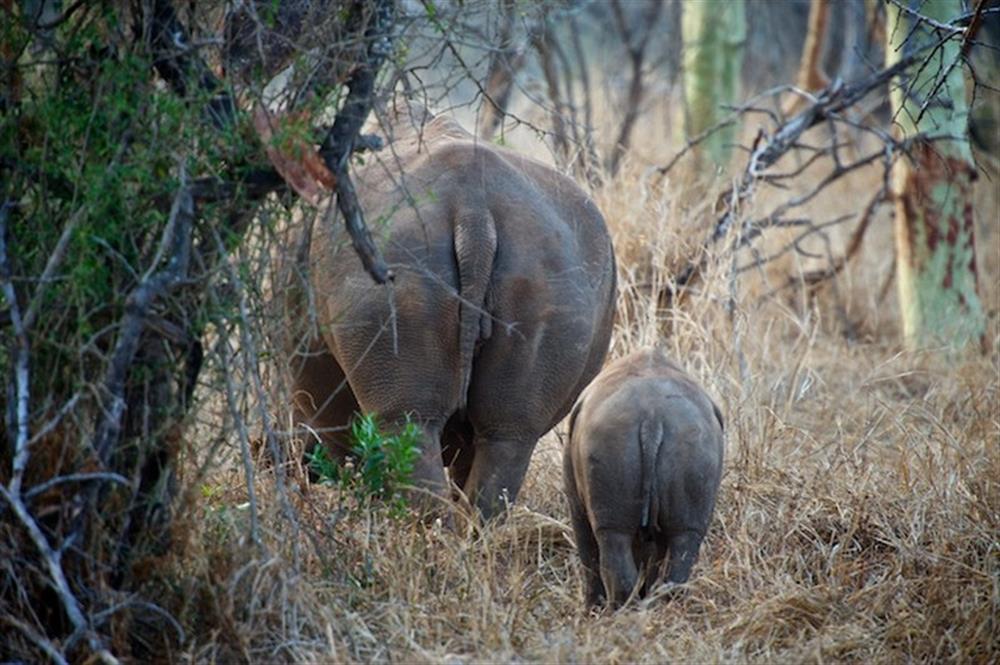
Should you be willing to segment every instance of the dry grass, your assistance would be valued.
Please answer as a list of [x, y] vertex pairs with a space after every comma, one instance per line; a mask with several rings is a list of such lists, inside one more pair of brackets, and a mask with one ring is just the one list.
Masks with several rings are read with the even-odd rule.
[[[759, 296], [798, 266], [793, 260], [730, 284], [728, 260], [718, 262], [679, 312], [659, 310], [649, 295], [698, 237], [697, 209], [679, 210], [674, 184], [658, 194], [645, 188], [637, 164], [595, 194], [614, 234], [620, 265], [620, 306], [612, 356], [652, 343], [662, 343], [723, 403], [727, 421], [726, 468], [713, 526], [686, 594], [670, 602], [655, 597], [612, 616], [583, 611], [580, 575], [561, 487], [559, 428], [540, 442], [520, 501], [506, 520], [479, 533], [461, 527], [454, 533], [372, 514], [343, 512], [334, 491], [300, 483], [292, 494], [303, 525], [299, 530], [287, 523], [269, 470], [260, 471], [257, 488], [268, 555], [247, 544], [244, 480], [231, 464], [213, 474], [187, 511], [185, 552], [152, 577], [170, 591], [168, 605], [186, 630], [186, 640], [169, 658], [202, 661], [229, 660], [452, 662], [488, 661], [653, 662], [754, 661], [758, 662], [950, 660], [987, 663], [1000, 659], [1000, 409], [996, 234], [980, 249], [984, 293], [991, 316], [989, 356], [904, 352], [897, 336], [893, 290], [883, 302], [877, 297], [892, 255], [887, 217], [876, 223], [863, 253], [837, 282], [811, 299], [795, 288], [764, 299]], [[863, 174], [809, 212], [830, 219], [853, 187], [855, 206], [876, 182]], [[996, 185], [981, 181], [984, 188], [981, 222], [996, 221]]]

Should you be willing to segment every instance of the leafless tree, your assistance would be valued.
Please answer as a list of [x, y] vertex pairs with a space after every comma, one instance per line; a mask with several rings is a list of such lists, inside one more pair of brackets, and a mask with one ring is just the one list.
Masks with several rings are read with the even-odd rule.
[[638, 18], [630, 22], [620, 0], [612, 0], [611, 8], [615, 26], [625, 47], [629, 63], [629, 79], [628, 92], [624, 106], [624, 115], [607, 163], [608, 171], [612, 176], [617, 173], [623, 156], [628, 150], [634, 125], [639, 115], [644, 91], [643, 78], [644, 73], [643, 69], [651, 36], [655, 33], [663, 3], [658, 1], [649, 2]]

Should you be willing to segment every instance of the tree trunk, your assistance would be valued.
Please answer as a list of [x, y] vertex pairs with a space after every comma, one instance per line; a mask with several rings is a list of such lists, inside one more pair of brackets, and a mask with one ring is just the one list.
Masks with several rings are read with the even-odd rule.
[[566, 130], [566, 106], [562, 98], [556, 66], [554, 50], [556, 46], [550, 25], [546, 16], [542, 27], [532, 35], [532, 39], [546, 83], [548, 95], [552, 106], [550, 112], [552, 127], [553, 144], [557, 165], [561, 168], [568, 162], [570, 146]]
[[[825, 88], [829, 84], [829, 80], [822, 67], [822, 59], [824, 39], [829, 21], [830, 11], [830, 0], [812, 0], [809, 15], [807, 33], [803, 48], [799, 69], [796, 80], [796, 87], [803, 91], [812, 92]], [[799, 111], [807, 101], [802, 95], [794, 95], [784, 107], [785, 114], [790, 115]]]
[[[900, 159], [894, 167], [895, 231], [898, 272], [897, 281], [905, 342], [911, 348], [944, 344], [956, 349], [983, 338], [985, 331], [985, 314], [978, 295], [972, 189], [976, 174], [967, 135], [968, 108], [962, 67], [949, 67], [959, 57], [960, 43], [952, 39], [923, 67], [913, 69], [912, 79], [894, 81], [891, 92], [892, 109], [898, 131], [906, 138], [923, 132], [937, 136], [956, 137], [935, 141], [920, 141], [914, 146], [909, 159]], [[890, 3], [887, 7], [887, 65], [899, 60], [907, 51], [938, 37], [920, 27], [906, 44], [901, 43], [910, 33], [914, 18]], [[960, 0], [928, 0], [919, 6], [924, 15], [945, 23], [964, 12]], [[930, 103], [923, 103], [932, 92], [938, 97]]]
[[523, 64], [524, 54], [519, 50], [514, 42], [515, 13], [516, 9], [514, 0], [501, 0], [500, 5], [502, 12], [501, 24], [496, 47], [490, 59], [484, 89], [486, 98], [481, 113], [479, 127], [479, 136], [485, 139], [492, 139], [503, 120], [511, 94], [515, 75]]
[[[684, 128], [687, 139], [694, 138], [719, 122], [724, 114], [721, 106], [735, 103], [740, 93], [739, 88], [743, 44], [746, 36], [745, 7], [743, 0], [730, 0], [726, 2], [689, 1], [683, 3], [682, 14], [683, 65], [685, 104]], [[727, 165], [737, 130], [735, 124], [715, 132], [694, 149], [696, 163], [700, 167], [710, 163], [719, 168]]]

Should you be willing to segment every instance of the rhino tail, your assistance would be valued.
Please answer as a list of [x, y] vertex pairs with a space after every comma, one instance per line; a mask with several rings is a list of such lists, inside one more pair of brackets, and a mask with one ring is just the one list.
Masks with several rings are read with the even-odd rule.
[[663, 424], [658, 420], [643, 420], [639, 428], [639, 438], [641, 473], [641, 500], [642, 512], [641, 529], [655, 528], [658, 523], [659, 497], [658, 479], [659, 457], [665, 434]]
[[457, 217], [454, 230], [454, 245], [459, 281], [459, 340], [460, 368], [462, 373], [459, 409], [464, 409], [467, 402], [472, 370], [472, 365], [476, 344], [479, 339], [489, 337], [491, 326], [490, 314], [487, 310], [487, 298], [497, 246], [497, 234], [494, 219], [488, 210], [474, 214]]

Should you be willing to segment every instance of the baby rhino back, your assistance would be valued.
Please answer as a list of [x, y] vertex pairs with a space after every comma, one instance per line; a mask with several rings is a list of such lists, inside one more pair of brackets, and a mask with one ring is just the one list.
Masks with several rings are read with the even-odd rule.
[[721, 474], [723, 450], [723, 427], [721, 413], [706, 393], [692, 379], [658, 350], [646, 350], [629, 355], [609, 365], [585, 391], [571, 414], [569, 443], [564, 454], [565, 485], [577, 544], [584, 568], [587, 603], [591, 605], [607, 600], [614, 606], [624, 603], [637, 584], [641, 570], [646, 570], [644, 591], [663, 579], [680, 584], [687, 580], [710, 521]]

